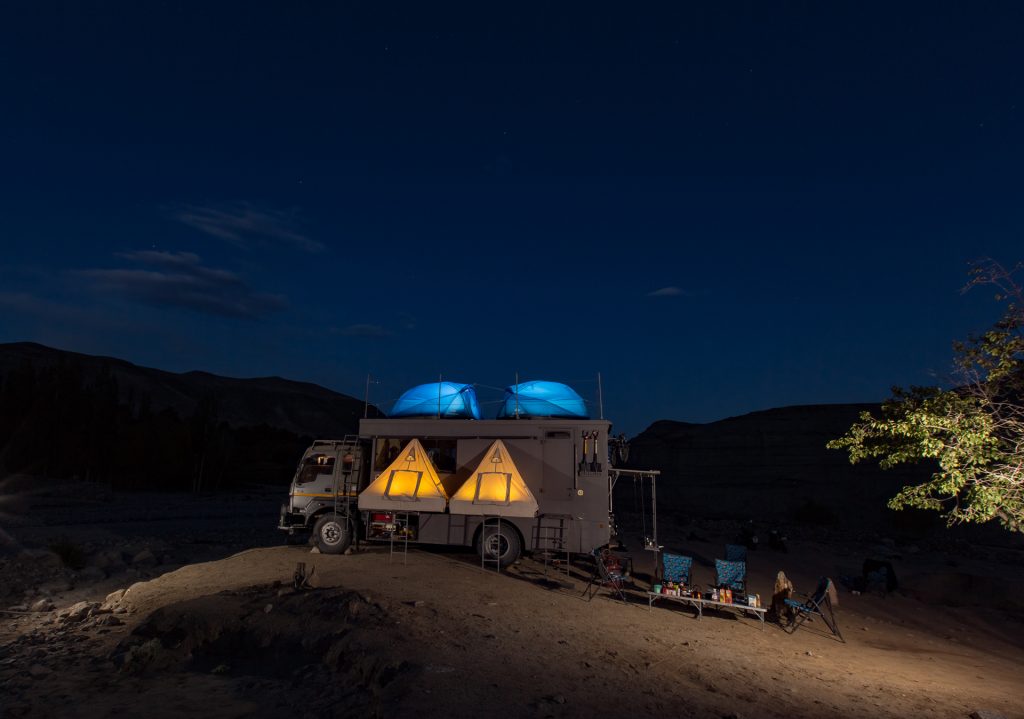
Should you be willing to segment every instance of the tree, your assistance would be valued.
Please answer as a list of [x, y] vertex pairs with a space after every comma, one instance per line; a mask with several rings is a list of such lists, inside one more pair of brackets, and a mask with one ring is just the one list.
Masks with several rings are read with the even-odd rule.
[[979, 523], [997, 519], [1008, 529], [1024, 533], [1024, 289], [1014, 277], [1023, 265], [1008, 270], [990, 259], [974, 264], [965, 292], [982, 284], [997, 287], [996, 300], [1005, 306], [1001, 319], [987, 332], [954, 344], [956, 388], [927, 387], [893, 388], [893, 396], [882, 405], [880, 418], [864, 411], [844, 436], [828, 443], [829, 448], [847, 450], [851, 463], [877, 458], [883, 470], [905, 462], [934, 461], [938, 467], [926, 483], [904, 487], [888, 504], [894, 510], [912, 507], [936, 510], [944, 514], [949, 525], [965, 522]]

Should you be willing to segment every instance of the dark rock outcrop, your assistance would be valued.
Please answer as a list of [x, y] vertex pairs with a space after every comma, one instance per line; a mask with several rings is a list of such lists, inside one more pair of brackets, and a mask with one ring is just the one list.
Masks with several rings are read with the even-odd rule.
[[630, 465], [637, 468], [656, 468], [664, 472], [658, 485], [658, 510], [712, 518], [886, 529], [926, 529], [940, 523], [937, 513], [889, 510], [885, 504], [903, 485], [925, 481], [934, 469], [921, 463], [882, 471], [874, 461], [851, 465], [845, 452], [827, 449], [826, 443], [844, 434], [862, 411], [878, 411], [877, 404], [797, 406], [765, 410], [706, 424], [694, 424], [664, 420], [656, 422], [630, 442]]

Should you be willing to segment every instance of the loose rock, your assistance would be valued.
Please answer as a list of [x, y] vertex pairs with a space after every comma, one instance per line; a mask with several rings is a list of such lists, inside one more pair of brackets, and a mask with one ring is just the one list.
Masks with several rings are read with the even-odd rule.
[[37, 664], [32, 664], [28, 670], [31, 677], [38, 679], [45, 677], [52, 673], [52, 671], [43, 665]]
[[58, 616], [66, 622], [75, 623], [80, 622], [92, 615], [95, 610], [99, 608], [99, 604], [94, 602], [81, 601], [60, 612]]
[[48, 598], [43, 598], [38, 600], [31, 605], [31, 611], [36, 612], [48, 612], [54, 609], [54, 603]]

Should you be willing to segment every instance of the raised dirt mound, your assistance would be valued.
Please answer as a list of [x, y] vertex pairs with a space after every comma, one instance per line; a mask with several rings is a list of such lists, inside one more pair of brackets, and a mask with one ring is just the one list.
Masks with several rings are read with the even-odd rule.
[[119, 645], [112, 657], [122, 672], [142, 677], [173, 672], [220, 676], [234, 684], [237, 694], [261, 707], [256, 716], [277, 716], [298, 705], [314, 715], [347, 716], [385, 716], [400, 694], [401, 677], [414, 671], [412, 664], [390, 660], [380, 631], [388, 621], [386, 613], [356, 592], [334, 589], [302, 591], [272, 585], [225, 592], [178, 603], [156, 610]]

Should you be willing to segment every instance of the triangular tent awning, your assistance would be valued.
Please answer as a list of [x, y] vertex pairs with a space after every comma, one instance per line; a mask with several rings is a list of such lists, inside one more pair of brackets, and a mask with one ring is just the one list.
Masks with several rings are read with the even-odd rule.
[[447, 496], [434, 466], [420, 442], [413, 438], [402, 450], [394, 461], [359, 495], [358, 504], [360, 510], [443, 512], [446, 506]]
[[493, 515], [517, 517], [532, 517], [536, 515], [538, 505], [503, 442], [497, 439], [485, 453], [479, 465], [451, 498], [449, 504], [449, 510], [452, 514], [473, 515]]

